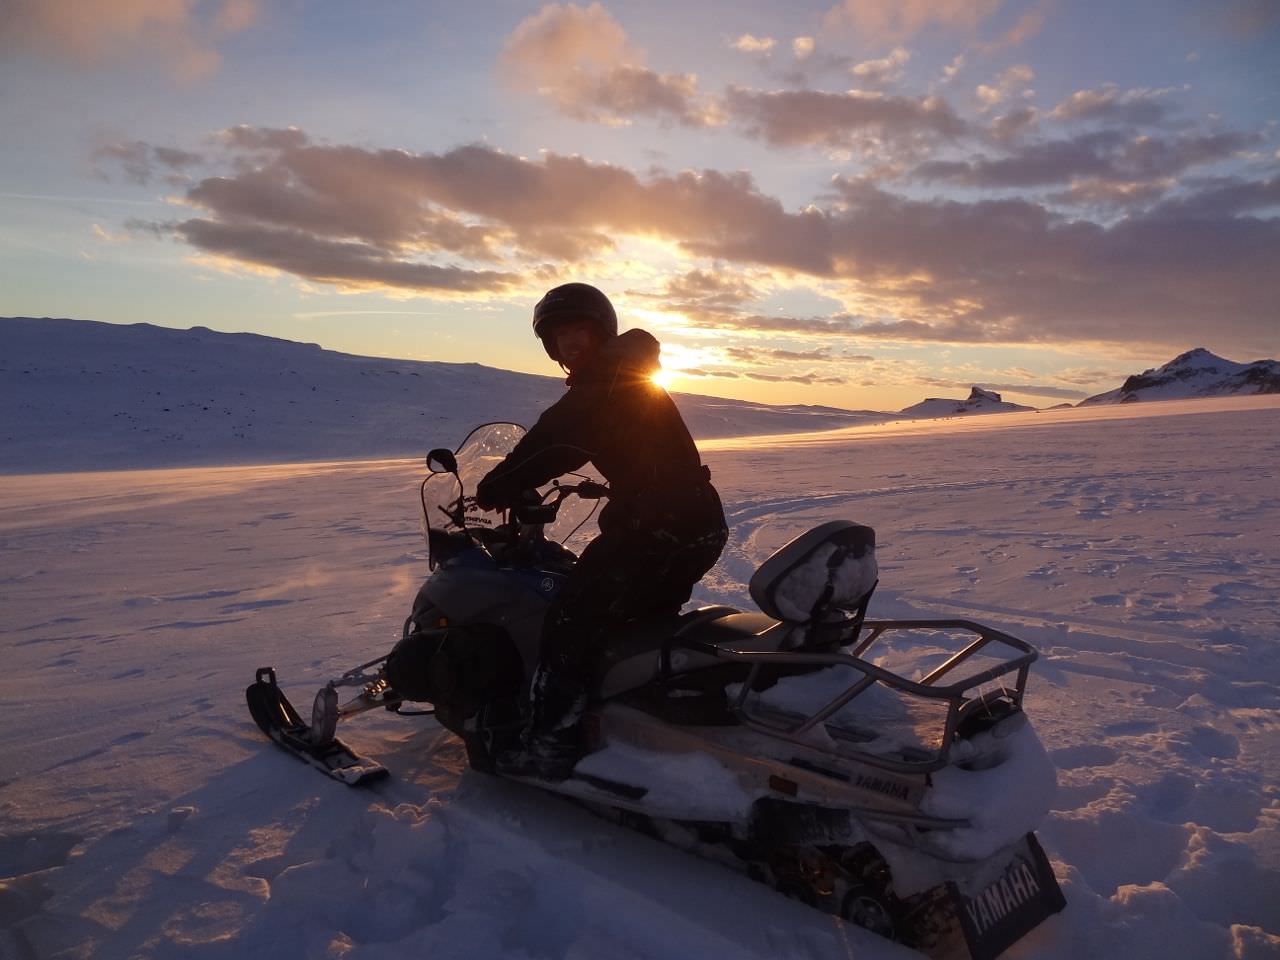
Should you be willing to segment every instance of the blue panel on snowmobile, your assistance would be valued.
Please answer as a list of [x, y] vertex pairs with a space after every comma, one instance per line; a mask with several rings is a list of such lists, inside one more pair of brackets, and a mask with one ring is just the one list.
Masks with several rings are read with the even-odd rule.
[[509, 571], [524, 587], [549, 602], [557, 595], [567, 579], [567, 574], [561, 572], [537, 569], [516, 569]]

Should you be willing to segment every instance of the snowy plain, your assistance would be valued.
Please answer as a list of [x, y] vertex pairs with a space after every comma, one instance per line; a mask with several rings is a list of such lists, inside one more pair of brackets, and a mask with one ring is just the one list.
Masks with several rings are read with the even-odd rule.
[[[371, 713], [350, 724], [346, 739], [393, 770], [393, 780], [358, 792], [329, 781], [270, 746], [247, 717], [242, 692], [257, 666], [271, 664], [299, 703], [327, 678], [390, 647], [426, 567], [415, 508], [418, 462], [383, 460], [0, 477], [0, 629], [5, 657], [0, 702], [0, 956], [20, 958], [408, 957], [459, 958], [891, 958], [917, 955], [776, 894], [728, 870], [609, 824], [552, 797], [466, 770], [460, 745], [431, 722]], [[1143, 404], [853, 428], [825, 433], [704, 441], [701, 445], [728, 508], [732, 541], [694, 601], [749, 606], [745, 581], [775, 547], [822, 521], [845, 517], [877, 528], [881, 573], [871, 616], [970, 616], [1021, 636], [1040, 649], [1026, 707], [1058, 770], [1058, 794], [1039, 832], [1069, 905], [1007, 954], [1015, 959], [1280, 957], [1280, 422], [1280, 397]], [[457, 442], [461, 436], [424, 437], [423, 447]]]

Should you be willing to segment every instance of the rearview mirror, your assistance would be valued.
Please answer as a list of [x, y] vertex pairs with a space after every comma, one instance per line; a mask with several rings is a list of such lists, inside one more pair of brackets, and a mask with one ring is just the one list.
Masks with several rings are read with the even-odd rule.
[[428, 452], [426, 459], [426, 465], [431, 472], [456, 474], [459, 468], [453, 451], [446, 448], [436, 448]]

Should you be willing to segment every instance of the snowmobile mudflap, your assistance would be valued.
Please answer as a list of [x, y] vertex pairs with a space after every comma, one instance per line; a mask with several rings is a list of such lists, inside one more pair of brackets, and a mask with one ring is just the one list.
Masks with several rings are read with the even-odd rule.
[[1049, 862], [1033, 833], [1029, 833], [1015, 845], [1003, 872], [983, 884], [951, 881], [909, 898], [905, 926], [908, 931], [907, 943], [935, 960], [992, 960], [1048, 918], [1065, 907], [1065, 900]]
[[334, 738], [320, 745], [313, 744], [309, 735], [310, 729], [278, 686], [274, 668], [258, 668], [255, 682], [246, 687], [246, 700], [252, 717], [263, 732], [282, 748], [325, 774], [350, 786], [364, 785], [386, 777], [389, 771], [379, 763], [360, 756], [339, 739]]

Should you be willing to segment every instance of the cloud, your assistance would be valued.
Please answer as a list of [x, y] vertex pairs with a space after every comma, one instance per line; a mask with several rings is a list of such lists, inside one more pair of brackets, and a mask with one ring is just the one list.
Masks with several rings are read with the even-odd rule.
[[[966, 201], [898, 196], [868, 181], [838, 178], [819, 201], [792, 210], [761, 190], [749, 174], [710, 170], [636, 173], [617, 165], [550, 153], [530, 161], [478, 144], [434, 154], [314, 144], [301, 132], [242, 128], [223, 135], [221, 151], [205, 159], [225, 169], [190, 186], [185, 201], [198, 212], [177, 227], [177, 236], [201, 252], [322, 282], [479, 293], [502, 292], [605, 256], [622, 238], [646, 238], [672, 245], [690, 266], [658, 288], [654, 299], [695, 327], [827, 340], [1033, 344], [1098, 342], [1179, 345], [1200, 340], [1209, 319], [1223, 351], [1264, 352], [1275, 348], [1275, 303], [1280, 301], [1280, 220], [1260, 215], [1276, 205], [1277, 181], [1218, 178], [1182, 185], [1173, 200], [1106, 224], [1064, 217], [1027, 199]], [[817, 282], [846, 306], [832, 316], [788, 317], [753, 311], [757, 275], [773, 285]]]
[[976, 89], [975, 94], [984, 107], [989, 108], [996, 106], [1012, 98], [1027, 98], [1035, 93], [1027, 86], [1035, 79], [1035, 72], [1030, 66], [1023, 64], [1010, 67], [990, 84], [979, 85]]
[[273, 151], [281, 151], [306, 147], [310, 142], [308, 136], [301, 130], [295, 127], [283, 128], [269, 128], [240, 125], [219, 132], [215, 139], [230, 149]]
[[1170, 178], [1194, 168], [1227, 160], [1249, 147], [1262, 142], [1258, 134], [1232, 132], [1166, 137], [1144, 135], [1132, 136], [1116, 130], [1103, 130], [1058, 140], [1029, 143], [1002, 157], [980, 157], [965, 161], [929, 161], [914, 168], [915, 178], [981, 188], [1009, 188], [1064, 184], [1083, 179], [1138, 184]]
[[650, 115], [689, 126], [704, 126], [717, 121], [711, 107], [699, 104], [695, 74], [663, 74], [644, 68], [642, 52], [631, 46], [621, 25], [597, 2], [585, 8], [570, 4], [550, 4], [521, 22], [509, 36], [499, 61], [499, 70], [516, 88], [533, 90], [547, 98], [562, 112], [579, 120], [612, 124], [624, 124], [633, 116]]
[[139, 185], [147, 185], [156, 175], [156, 166], [169, 170], [168, 182], [175, 185], [186, 180], [182, 172], [203, 162], [203, 158], [199, 154], [168, 147], [152, 147], [140, 140], [102, 145], [93, 152], [91, 158], [96, 174], [105, 178], [105, 163], [117, 164], [127, 179]]
[[824, 362], [843, 363], [856, 362], [860, 363], [875, 361], [874, 356], [836, 353], [825, 347], [801, 351], [797, 351], [778, 348], [736, 347], [727, 347], [724, 351], [727, 356], [740, 363], [757, 364], [772, 362]]
[[695, 269], [668, 279], [662, 292], [657, 294], [647, 294], [641, 291], [630, 291], [634, 296], [658, 298], [667, 312], [686, 312], [707, 314], [737, 311], [744, 304], [756, 298], [758, 293], [745, 278], [730, 272]]
[[693, 367], [683, 369], [679, 372], [684, 376], [703, 378], [741, 379], [742, 375], [739, 371], [730, 369]]
[[[1077, 341], [1177, 344], [1202, 340], [1206, 318], [1213, 318], [1216, 336], [1236, 349], [1275, 349], [1274, 304], [1280, 295], [1280, 281], [1266, 265], [1280, 256], [1280, 222], [1220, 213], [1193, 218], [1153, 213], [1128, 217], [1110, 226], [1056, 217], [1030, 201], [926, 202], [891, 196], [865, 184], [848, 185], [849, 207], [831, 231], [836, 261], [860, 276], [863, 301], [878, 287], [887, 302], [896, 297], [898, 319], [864, 323], [855, 330], [859, 338], [1023, 343]], [[917, 276], [928, 278], [916, 285], [902, 279]]]
[[256, 22], [258, 15], [257, 0], [225, 0], [216, 15], [215, 22], [217, 29], [225, 33], [231, 33], [240, 32], [249, 28]]
[[993, 158], [981, 157], [966, 161], [930, 161], [915, 168], [912, 175], [924, 181], [942, 181], [964, 186], [991, 188], [1024, 187], [1063, 183], [1079, 177], [1100, 177], [1113, 174], [1115, 166], [1111, 155], [1122, 147], [1124, 138], [1118, 133], [1104, 132], [1071, 139], [1028, 144], [1009, 156]]
[[745, 53], [767, 53], [773, 49], [776, 43], [773, 38], [765, 37], [756, 37], [750, 34], [742, 34], [729, 44], [732, 48]]
[[109, 160], [117, 164], [128, 180], [143, 186], [150, 181], [153, 170], [150, 158], [150, 147], [142, 141], [104, 145], [95, 150], [91, 158], [95, 169], [101, 176], [105, 176], [100, 165], [100, 161]]
[[522, 21], [508, 38], [502, 57], [509, 64], [522, 66], [530, 72], [552, 80], [585, 66], [605, 69], [620, 60], [626, 61], [638, 58], [640, 54], [629, 46], [624, 30], [598, 2], [584, 8], [573, 4], [552, 3]]
[[1012, 27], [995, 40], [980, 44], [979, 49], [985, 54], [989, 56], [1006, 49], [1019, 46], [1041, 33], [1047, 21], [1049, 12], [1053, 4], [1053, 0], [1042, 0], [1034, 8], [1023, 13]]
[[1208, 16], [1216, 19], [1221, 29], [1231, 36], [1244, 39], [1254, 39], [1271, 32], [1280, 22], [1280, 4], [1273, 0], [1230, 0]]
[[627, 118], [642, 115], [649, 115], [676, 120], [683, 125], [695, 127], [709, 125], [716, 121], [715, 114], [708, 109], [696, 107], [697, 87], [696, 76], [692, 74], [681, 75], [659, 74], [643, 68], [623, 65], [611, 69], [588, 86], [575, 88], [573, 97], [560, 101], [568, 113], [584, 120], [604, 120], [608, 122], [625, 122]]
[[1075, 179], [1066, 190], [1048, 196], [1046, 200], [1057, 205], [1088, 209], [1106, 214], [1129, 209], [1146, 209], [1163, 197], [1176, 183], [1171, 177], [1147, 182], [1110, 180], [1102, 178]]
[[1113, 369], [1068, 368], [1057, 372], [1054, 377], [1061, 381], [1078, 385], [1084, 387], [1093, 387], [1099, 384], [1123, 380], [1130, 372], [1118, 367]]
[[1191, 191], [1183, 195], [1171, 197], [1147, 214], [1154, 220], [1211, 220], [1226, 216], [1239, 216], [1280, 208], [1280, 175], [1264, 181], [1251, 181], [1236, 177], [1207, 178], [1193, 182]]
[[992, 122], [988, 132], [995, 141], [1006, 144], [1019, 140], [1038, 127], [1040, 114], [1036, 108], [1031, 106], [1018, 106], [995, 118]]
[[153, 148], [153, 154], [157, 162], [173, 170], [182, 170], [201, 163], [203, 158], [199, 154], [178, 149], [160, 146]]
[[898, 82], [902, 78], [905, 65], [911, 57], [910, 53], [904, 47], [896, 47], [884, 58], [866, 61], [854, 65], [849, 71], [861, 83], [873, 86], [883, 86]]
[[245, 30], [255, 22], [258, 10], [255, 0], [216, 0], [212, 3], [199, 0], [6, 0], [0, 13], [0, 51], [50, 57], [89, 68], [116, 64], [158, 61], [186, 80], [200, 79], [214, 72], [221, 62], [216, 45], [228, 35]]
[[1115, 159], [1119, 174], [1141, 179], [1175, 176], [1195, 167], [1209, 165], [1229, 159], [1251, 147], [1265, 141], [1260, 134], [1231, 131], [1210, 134], [1195, 134], [1176, 137], [1138, 136], [1126, 144]]
[[754, 371], [746, 371], [741, 375], [746, 378], [765, 382], [784, 383], [795, 383], [805, 385], [842, 385], [848, 382], [848, 378], [837, 376], [829, 376], [811, 372], [800, 374], [767, 374]]
[[1048, 115], [1052, 119], [1064, 121], [1102, 121], [1119, 125], [1140, 126], [1162, 126], [1168, 121], [1171, 110], [1166, 98], [1173, 90], [1139, 88], [1122, 91], [1113, 83], [1097, 88], [1074, 92], [1051, 110]]
[[980, 388], [999, 392], [1007, 392], [1035, 396], [1040, 396], [1054, 399], [1071, 400], [1082, 399], [1088, 395], [1086, 391], [1041, 384], [1013, 383], [976, 383]]
[[[945, 317], [935, 320], [887, 320], [873, 321], [847, 327], [845, 332], [849, 335], [892, 342], [924, 342], [975, 343], [1002, 343], [1017, 342], [1021, 337], [1014, 325], [1009, 323], [987, 322], [978, 317]], [[935, 299], [946, 299], [935, 295]]]
[[1083, 390], [1043, 384], [1011, 382], [999, 383], [977, 382], [970, 380], [960, 380], [936, 378], [917, 378], [917, 382], [929, 386], [967, 390], [973, 385], [985, 390], [1013, 393], [1066, 400], [1076, 400], [1084, 398], [1090, 394]]
[[848, 378], [837, 376], [826, 376], [812, 372], [797, 374], [768, 374], [750, 370], [740, 370], [728, 368], [712, 368], [701, 367], [684, 369], [678, 372], [685, 376], [704, 378], [745, 379], [774, 383], [794, 383], [804, 385], [842, 385], [848, 383]]
[[[238, 128], [220, 138], [232, 148], [229, 174], [202, 179], [187, 191], [186, 202], [206, 215], [182, 234], [192, 245], [232, 258], [241, 242], [244, 260], [309, 277], [367, 277], [392, 284], [403, 278], [412, 289], [422, 286], [421, 271], [387, 269], [390, 261], [411, 264], [417, 256], [451, 254], [494, 265], [517, 263], [534, 268], [547, 256], [564, 264], [604, 253], [613, 248], [615, 234], [669, 238], [692, 252], [715, 245], [718, 237], [757, 233], [774, 223], [771, 258], [789, 263], [788, 248], [811, 249], [801, 235], [819, 220], [813, 214], [779, 222], [780, 203], [760, 193], [747, 175], [702, 171], [640, 178], [623, 168], [550, 153], [536, 163], [476, 144], [436, 155], [311, 144], [301, 132]], [[274, 244], [284, 235], [310, 236], [325, 243], [304, 248], [324, 259], [323, 269], [308, 269], [301, 254], [283, 264]], [[332, 269], [332, 261], [347, 254], [355, 261], [350, 272]]]
[[127, 233], [134, 236], [148, 235], [151, 239], [161, 240], [173, 234], [173, 225], [168, 223], [137, 218], [129, 218], [124, 221], [123, 226]]
[[[854, 62], [843, 56], [814, 56], [816, 44], [812, 36], [793, 37], [794, 63], [778, 77], [793, 90], [767, 90], [731, 85], [718, 96], [700, 91], [696, 74], [662, 74], [645, 66], [643, 54], [631, 44], [622, 26], [597, 2], [588, 7], [552, 3], [520, 23], [510, 34], [499, 61], [499, 71], [517, 88], [534, 92], [550, 101], [562, 113], [584, 122], [623, 125], [645, 116], [690, 127], [735, 126], [740, 133], [775, 146], [809, 146], [841, 151], [884, 152], [889, 146], [918, 150], [940, 138], [952, 140], [970, 129], [945, 100], [935, 96], [889, 96], [867, 88], [883, 87], [900, 81], [911, 53], [900, 45], [881, 58]], [[979, 91], [991, 107], [1012, 96], [1030, 96], [1025, 86], [1035, 75], [1028, 66], [1016, 66]], [[810, 75], [835, 71], [847, 72], [860, 89], [832, 92], [810, 88]], [[778, 45], [775, 38], [742, 33], [729, 46], [747, 53], [768, 54]]]
[[966, 132], [967, 126], [944, 100], [934, 97], [902, 97], [857, 91], [830, 93], [812, 90], [779, 91], [763, 92], [731, 86], [725, 101], [726, 112], [732, 120], [744, 126], [748, 134], [775, 146], [812, 146], [845, 147], [908, 141], [917, 138], [955, 138]]
[[91, 228], [93, 236], [101, 242], [116, 245], [129, 242], [133, 237], [127, 232], [123, 234], [116, 234], [111, 232], [100, 224], [94, 223]]
[[810, 337], [850, 337], [856, 334], [860, 328], [857, 321], [847, 316], [821, 317], [793, 317], [778, 315], [739, 313], [724, 315], [711, 313], [685, 315], [693, 326], [714, 329], [729, 329], [743, 332]]
[[232, 224], [193, 218], [175, 226], [175, 231], [180, 237], [206, 253], [346, 288], [390, 287], [436, 293], [498, 292], [514, 285], [517, 278], [513, 275], [490, 271], [471, 271], [455, 267], [444, 267], [395, 257], [385, 250], [366, 243], [329, 240], [298, 230], [274, 228], [255, 224]]
[[826, 15], [826, 23], [832, 27], [847, 25], [864, 41], [901, 41], [932, 25], [950, 28], [971, 29], [994, 14], [1002, 4], [1002, 0], [843, 0], [840, 4], [830, 9]]

